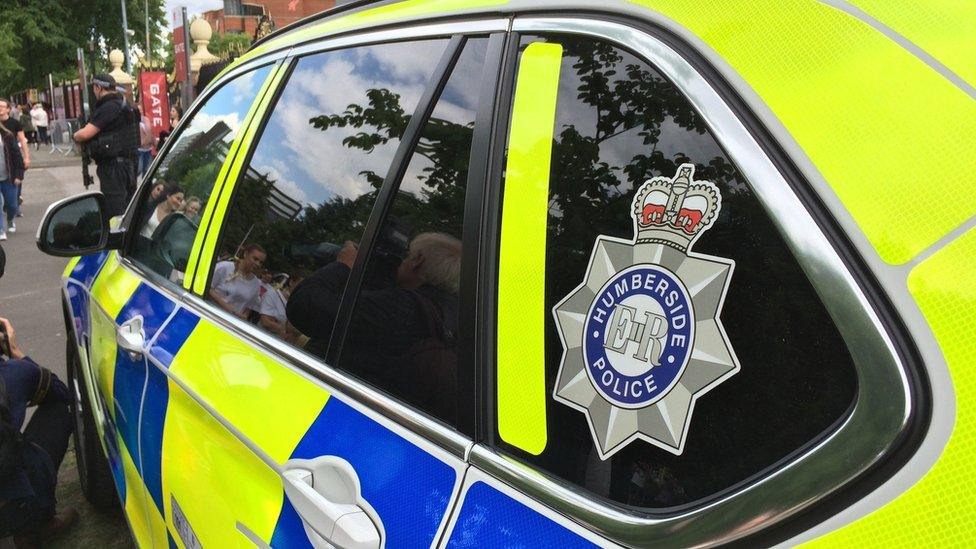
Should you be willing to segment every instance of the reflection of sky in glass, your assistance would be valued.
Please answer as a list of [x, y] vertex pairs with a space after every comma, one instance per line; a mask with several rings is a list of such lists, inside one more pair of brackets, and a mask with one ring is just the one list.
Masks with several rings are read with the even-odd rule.
[[[468, 41], [430, 117], [466, 127], [473, 127], [477, 105], [482, 70], [488, 39], [481, 38]], [[433, 165], [430, 159], [421, 154], [415, 153], [411, 159], [400, 185], [400, 190], [419, 196], [426, 174], [423, 170]], [[420, 145], [424, 145], [426, 141], [422, 130]], [[467, 154], [469, 150], [463, 150], [459, 154]], [[463, 185], [464, 181], [458, 182]]]
[[180, 137], [180, 141], [189, 138], [198, 133], [209, 131], [219, 122], [225, 123], [231, 130], [223, 139], [228, 143], [233, 140], [250, 106], [270, 71], [271, 67], [266, 66], [240, 76], [236, 78], [216, 91], [206, 102], [204, 106], [193, 117], [190, 124]]
[[301, 59], [293, 72], [264, 132], [251, 163], [258, 172], [268, 174], [281, 192], [305, 204], [320, 204], [338, 195], [352, 199], [372, 190], [362, 172], [371, 170], [383, 178], [395, 152], [398, 139], [377, 146], [369, 153], [343, 145], [343, 139], [361, 132], [372, 132], [372, 127], [315, 129], [308, 120], [319, 115], [341, 114], [350, 104], [368, 106], [366, 92], [370, 89], [386, 89], [400, 95], [400, 105], [406, 114], [412, 113], [446, 44], [445, 39], [420, 42], [374, 45], [317, 54]]

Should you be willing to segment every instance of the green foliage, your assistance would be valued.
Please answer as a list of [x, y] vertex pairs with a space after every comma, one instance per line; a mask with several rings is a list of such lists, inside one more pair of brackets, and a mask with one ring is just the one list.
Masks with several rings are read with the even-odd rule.
[[[3, 21], [0, 25], [0, 94], [7, 94], [30, 87], [44, 87], [48, 73], [53, 74], [56, 80], [76, 78], [76, 48], [83, 48], [96, 70], [107, 70], [107, 52], [114, 48], [122, 49], [124, 45], [120, 2], [116, 0], [79, 0], [68, 2], [53, 0], [17, 0], [3, 4]], [[145, 44], [146, 0], [126, 0], [128, 24], [134, 35], [130, 37], [130, 46], [137, 47]], [[164, 0], [148, 0], [151, 39], [156, 42], [165, 22]]]
[[252, 40], [249, 35], [241, 33], [224, 33], [220, 34], [214, 33], [208, 46], [208, 50], [215, 55], [225, 60], [235, 58], [243, 54], [250, 47]]

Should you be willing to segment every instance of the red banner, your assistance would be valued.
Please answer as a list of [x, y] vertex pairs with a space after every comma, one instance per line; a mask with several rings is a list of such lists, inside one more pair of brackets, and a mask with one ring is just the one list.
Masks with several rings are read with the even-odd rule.
[[139, 80], [141, 101], [144, 115], [149, 119], [153, 135], [158, 137], [161, 131], [170, 130], [169, 111], [166, 76], [164, 72], [155, 72], [145, 71], [140, 74]]
[[176, 81], [183, 82], [186, 80], [187, 70], [185, 55], [184, 31], [182, 25], [173, 29], [174, 58], [174, 62]]

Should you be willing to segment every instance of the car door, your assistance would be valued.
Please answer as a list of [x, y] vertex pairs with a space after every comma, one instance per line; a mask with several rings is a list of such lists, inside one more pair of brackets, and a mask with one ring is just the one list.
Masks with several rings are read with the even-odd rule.
[[[270, 80], [274, 68], [270, 65], [239, 72], [201, 98], [153, 169], [124, 222], [130, 230], [126, 249], [86, 256], [69, 266], [66, 291], [73, 315], [79, 344], [87, 351], [81, 354], [88, 365], [85, 387], [93, 388], [89, 397], [102, 443], [107, 455], [121, 504], [137, 544], [144, 546], [165, 544], [167, 537], [163, 521], [163, 509], [159, 491], [159, 402], [159, 373], [147, 360], [148, 350], [164, 324], [178, 309], [178, 279], [185, 268], [186, 254], [180, 259], [178, 250], [190, 250], [198, 224], [183, 217], [188, 223], [153, 242], [154, 232], [139, 233], [146, 218], [162, 202], [154, 190], [184, 188], [207, 202], [214, 187], [225, 174], [221, 166], [228, 166], [243, 136], [238, 130], [247, 125], [257, 103], [254, 99]], [[187, 164], [193, 157], [204, 158], [193, 172]], [[220, 146], [207, 148], [205, 141], [212, 135]]]
[[855, 276], [847, 270], [803, 202], [796, 196], [743, 123], [693, 65], [659, 39], [625, 24], [589, 19], [526, 17], [515, 18], [496, 125], [491, 187], [483, 258], [480, 345], [486, 365], [484, 438], [471, 449], [469, 471], [445, 541], [448, 546], [593, 545], [686, 546], [715, 543], [798, 528], [786, 520], [793, 510], [815, 508], [827, 497], [894, 452], [908, 425], [903, 419], [911, 406], [903, 367]]
[[[477, 241], [477, 231], [464, 233], [466, 201], [482, 198], [484, 176], [468, 174], [476, 112], [494, 96], [479, 93], [483, 81], [495, 81], [506, 21], [458, 27], [414, 27], [408, 31], [372, 33], [309, 45], [291, 53], [281, 84], [269, 99], [255, 142], [228, 172], [205, 236], [193, 248], [199, 259], [192, 276], [188, 268], [182, 282], [190, 288], [148, 347], [147, 359], [156, 372], [143, 405], [144, 422], [161, 434], [160, 498], [168, 532], [178, 546], [255, 544], [261, 546], [430, 546], [440, 540], [462, 483], [471, 434], [463, 429], [473, 422], [474, 399], [466, 396], [474, 366], [448, 351], [440, 361], [459, 379], [446, 387], [453, 405], [437, 408], [382, 376], [372, 377], [360, 367], [364, 360], [340, 351], [353, 348], [376, 308], [363, 309], [414, 233], [437, 231], [458, 242]], [[321, 269], [336, 265], [340, 250], [357, 250], [359, 260], [346, 270], [349, 285], [333, 287], [332, 308], [311, 309], [312, 320], [303, 323], [275, 314], [293, 311], [289, 291], [304, 292], [300, 279], [318, 279]], [[381, 337], [398, 333], [373, 322], [367, 330]], [[468, 318], [455, 324], [471, 326]]]

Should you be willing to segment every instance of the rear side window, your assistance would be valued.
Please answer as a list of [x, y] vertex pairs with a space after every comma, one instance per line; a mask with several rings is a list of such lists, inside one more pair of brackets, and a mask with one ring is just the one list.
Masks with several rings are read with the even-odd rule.
[[[462, 231], [470, 149], [488, 38], [469, 38], [429, 119], [426, 123], [380, 231], [379, 242], [374, 246], [337, 366], [348, 371], [453, 425], [457, 416], [457, 353]], [[386, 117], [381, 111], [371, 117], [370, 131], [383, 135], [381, 121]], [[389, 110], [399, 110], [394, 104]]]
[[[844, 418], [856, 398], [857, 386], [851, 355], [823, 305], [742, 174], [713, 138], [707, 124], [668, 80], [649, 64], [618, 47], [594, 39], [561, 35], [522, 38], [520, 57], [532, 43], [561, 45], [545, 232], [544, 309], [532, 314], [543, 315], [547, 434], [545, 447], [536, 456], [499, 440], [499, 446], [540, 469], [620, 505], [668, 509], [706, 499], [760, 474], [817, 439]], [[503, 299], [497, 312], [499, 325], [520, 321], [505, 311]]]
[[181, 283], [202, 213], [208, 201], [232, 142], [236, 138], [248, 111], [271, 70], [269, 65], [233, 78], [209, 97], [172, 144], [152, 175], [133, 223], [135, 233], [131, 253], [132, 258], [156, 273], [176, 283]]

